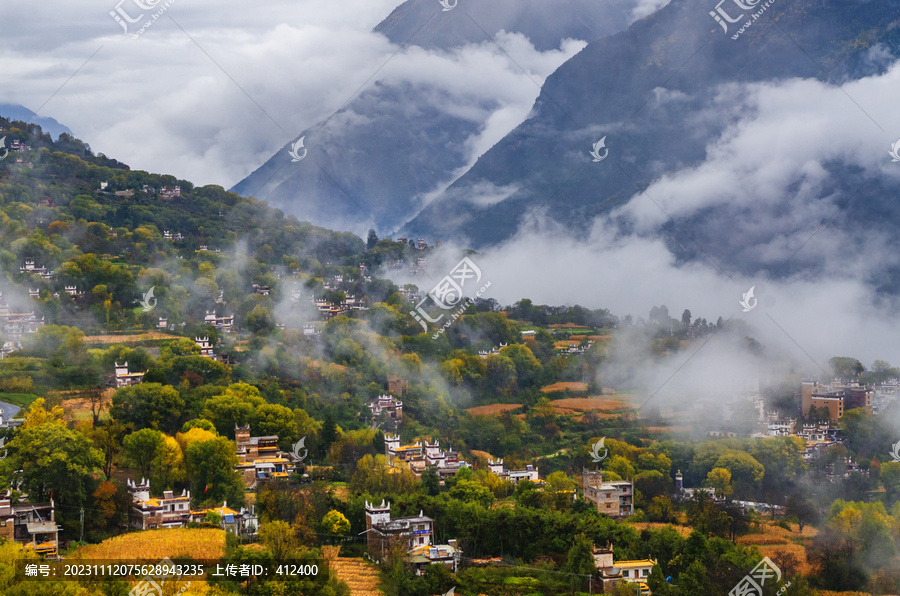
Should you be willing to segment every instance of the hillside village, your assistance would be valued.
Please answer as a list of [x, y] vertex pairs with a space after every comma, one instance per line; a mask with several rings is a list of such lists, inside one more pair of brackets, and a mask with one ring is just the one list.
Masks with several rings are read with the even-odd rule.
[[[688, 308], [677, 319], [661, 304], [645, 316], [577, 306], [537, 305], [525, 297], [510, 305], [479, 296], [463, 304], [444, 332], [433, 288], [444, 272], [433, 269], [438, 242], [407, 238], [361, 238], [312, 226], [219, 188], [123, 168], [68, 138], [53, 143], [31, 124], [3, 122], [23, 161], [0, 161], [0, 408], [4, 457], [0, 462], [0, 578], [13, 575], [11, 561], [68, 561], [131, 539], [162, 546], [188, 536], [215, 536], [218, 559], [235, 565], [262, 556], [320, 564], [327, 579], [302, 586], [303, 594], [349, 594], [365, 576], [363, 593], [396, 595], [578, 593], [666, 595], [728, 593], [759, 565], [777, 565], [785, 593], [803, 596], [821, 590], [885, 593], [900, 580], [894, 528], [900, 518], [900, 462], [890, 424], [897, 414], [900, 371], [880, 360], [867, 367], [850, 356], [836, 356], [818, 377], [767, 352], [747, 323], [694, 316]], [[683, 389], [674, 398], [656, 399], [632, 374], [686, 354], [713, 339], [758, 364], [754, 371], [707, 391]], [[210, 582], [197, 594], [280, 593], [277, 585]], [[190, 548], [163, 555], [191, 559]], [[849, 557], [847, 543], [870, 558]]]

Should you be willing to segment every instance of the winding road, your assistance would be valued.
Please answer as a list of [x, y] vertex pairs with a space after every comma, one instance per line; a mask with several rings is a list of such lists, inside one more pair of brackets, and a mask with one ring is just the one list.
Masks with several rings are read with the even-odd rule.
[[8, 421], [13, 417], [19, 412], [21, 408], [15, 405], [0, 401], [0, 410], [2, 414], [4, 421]]

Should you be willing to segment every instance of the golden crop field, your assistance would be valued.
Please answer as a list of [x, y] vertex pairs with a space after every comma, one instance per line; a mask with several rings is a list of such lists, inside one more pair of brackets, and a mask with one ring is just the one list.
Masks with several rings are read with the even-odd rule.
[[578, 413], [592, 411], [608, 411], [628, 409], [633, 407], [631, 403], [625, 401], [609, 399], [579, 398], [570, 398], [551, 401], [550, 405], [554, 407], [558, 414], [565, 414]]
[[221, 559], [225, 554], [225, 530], [209, 528], [192, 529], [182, 528], [172, 528], [130, 533], [109, 539], [99, 544], [81, 547], [70, 558], [90, 559], [95, 560], [148, 559], [152, 560], [185, 556], [200, 560]]
[[153, 340], [170, 340], [179, 339], [179, 336], [162, 333], [155, 331], [150, 331], [139, 334], [125, 335], [108, 335], [86, 336], [83, 339], [84, 343], [89, 344], [121, 344], [138, 343], [142, 341]]
[[815, 537], [818, 533], [816, 529], [810, 526], [805, 526], [802, 535], [798, 531], [798, 525], [792, 524], [793, 531], [789, 531], [785, 529], [767, 522], [762, 522], [758, 531], [753, 531], [737, 538], [737, 543], [745, 545], [769, 545], [786, 544], [805, 541], [807, 539]]
[[329, 566], [338, 578], [348, 584], [352, 596], [378, 596], [384, 594], [379, 588], [379, 571], [375, 565], [360, 558], [338, 558], [340, 547], [332, 547], [324, 546], [322, 550], [323, 556], [329, 561]]
[[496, 415], [506, 411], [510, 411], [522, 407], [522, 404], [490, 404], [470, 408], [466, 410], [469, 414], [476, 416], [487, 416]]
[[545, 393], [549, 393], [568, 390], [571, 391], [582, 392], [587, 391], [588, 386], [587, 383], [577, 382], [558, 382], [541, 388], [541, 392]]

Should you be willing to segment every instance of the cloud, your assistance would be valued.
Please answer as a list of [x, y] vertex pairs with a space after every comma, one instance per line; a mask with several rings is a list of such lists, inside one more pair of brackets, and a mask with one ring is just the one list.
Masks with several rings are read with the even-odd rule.
[[[399, 0], [353, 0], [337, 3], [314, 0], [275, 0], [259, 10], [201, 0], [176, 0], [136, 41], [125, 35], [110, 13], [119, 5], [111, 0], [90, 0], [77, 4], [48, 0], [39, 12], [23, 4], [7, 6], [1, 29], [5, 41], [0, 56], [9, 67], [0, 81], [6, 91], [1, 99], [25, 105], [66, 125], [97, 150], [139, 169], [172, 174], [202, 184], [233, 185], [306, 129], [328, 118], [347, 101], [379, 80], [429, 84], [446, 93], [445, 109], [466, 111], [485, 126], [468, 143], [473, 160], [525, 118], [545, 76], [583, 47], [583, 42], [565, 40], [560, 49], [538, 53], [520, 33], [493, 32], [502, 50], [492, 43], [476, 44], [446, 52], [430, 52], [412, 45], [402, 49], [370, 30], [396, 7]], [[128, 15], [138, 10], [127, 0]]]
[[[894, 340], [900, 328], [892, 300], [876, 292], [871, 281], [888, 267], [897, 266], [897, 256], [887, 250], [888, 233], [867, 225], [863, 233], [852, 226], [833, 225], [816, 232], [851, 197], [836, 184], [836, 171], [857, 170], [862, 180], [878, 172], [891, 179], [900, 175], [887, 153], [895, 139], [881, 130], [900, 131], [900, 117], [889, 100], [900, 81], [900, 67], [895, 65], [882, 74], [846, 83], [842, 89], [813, 80], [790, 80], [719, 88], [708, 108], [689, 117], [700, 124], [724, 131], [707, 144], [707, 158], [658, 177], [646, 190], [609, 215], [597, 219], [590, 233], [576, 234], [552, 221], [545, 209], [532, 211], [515, 237], [477, 257], [479, 264], [492, 283], [491, 296], [508, 305], [526, 296], [539, 304], [574, 304], [611, 310], [616, 316], [646, 317], [651, 308], [665, 303], [673, 314], [689, 308], [695, 317], [742, 320], [753, 326], [750, 334], [769, 348], [791, 356], [810, 373], [819, 374], [833, 355], [855, 356], [867, 364], [878, 358], [894, 361]], [[743, 313], [738, 300], [753, 285], [760, 305], [750, 313]], [[695, 249], [698, 258], [685, 262], [672, 252], [673, 243]], [[790, 259], [791, 266], [783, 280], [769, 281], [766, 273]], [[750, 268], [729, 260], [735, 253], [745, 259]], [[680, 100], [660, 91], [666, 101]]]

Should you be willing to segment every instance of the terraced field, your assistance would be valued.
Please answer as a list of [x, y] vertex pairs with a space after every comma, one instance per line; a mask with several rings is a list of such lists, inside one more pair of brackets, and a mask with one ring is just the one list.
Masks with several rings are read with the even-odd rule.
[[323, 555], [329, 562], [329, 566], [339, 579], [347, 583], [350, 588], [351, 596], [379, 596], [383, 594], [379, 587], [379, 571], [375, 565], [360, 558], [338, 558], [340, 547], [332, 547], [326, 546], [322, 548]]

